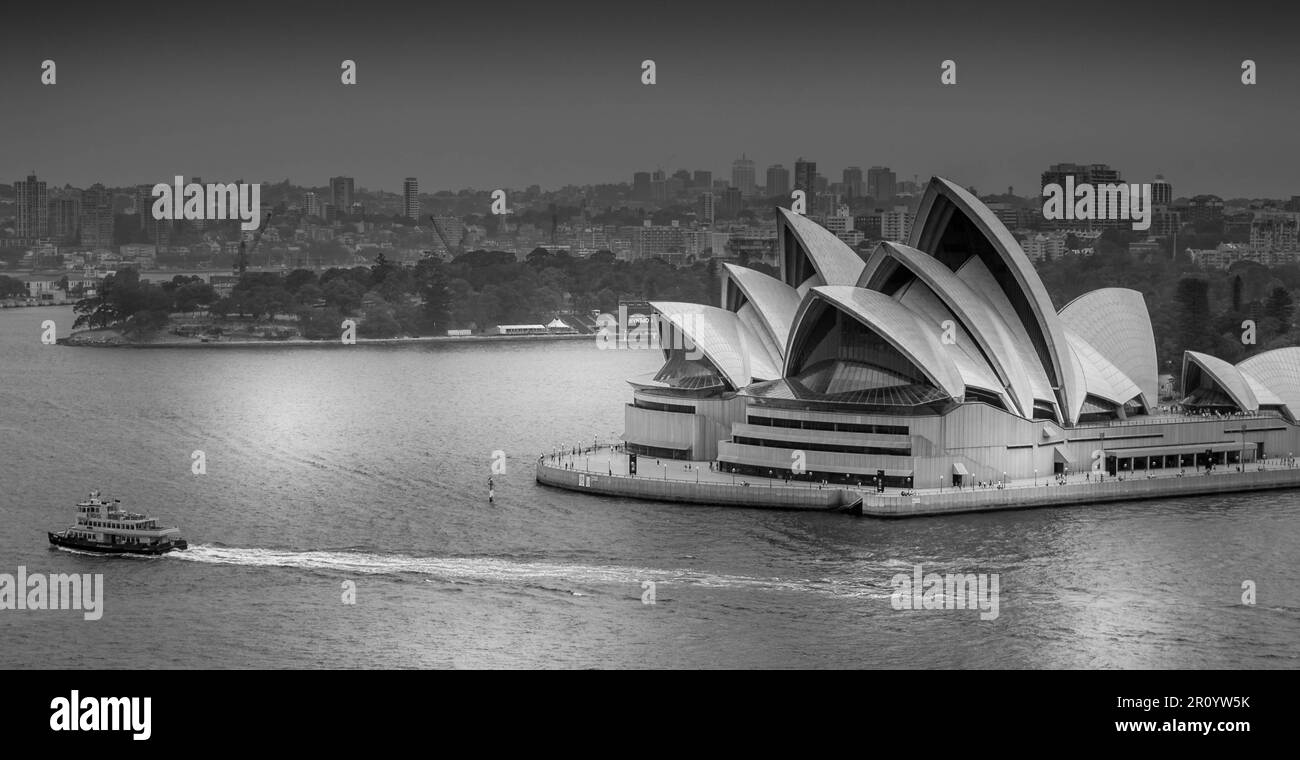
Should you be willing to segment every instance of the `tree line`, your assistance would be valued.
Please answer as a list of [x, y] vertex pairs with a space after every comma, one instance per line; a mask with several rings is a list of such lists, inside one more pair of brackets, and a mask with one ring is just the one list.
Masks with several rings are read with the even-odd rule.
[[175, 315], [201, 312], [220, 319], [250, 322], [296, 321], [305, 338], [335, 338], [342, 319], [357, 318], [359, 334], [366, 337], [437, 335], [448, 329], [486, 329], [494, 325], [547, 322], [559, 313], [616, 312], [620, 300], [654, 299], [716, 303], [719, 298], [717, 267], [713, 263], [676, 267], [654, 258], [635, 262], [619, 261], [607, 250], [583, 259], [538, 248], [521, 261], [509, 252], [475, 250], [447, 262], [430, 256], [409, 267], [389, 261], [381, 252], [371, 266], [337, 267], [320, 272], [300, 268], [284, 273], [244, 272], [227, 296], [221, 296], [201, 278], [178, 276], [163, 284], [141, 281], [138, 271], [129, 267], [107, 277], [96, 295], [76, 302], [76, 327], [122, 327], [129, 331], [160, 329]]

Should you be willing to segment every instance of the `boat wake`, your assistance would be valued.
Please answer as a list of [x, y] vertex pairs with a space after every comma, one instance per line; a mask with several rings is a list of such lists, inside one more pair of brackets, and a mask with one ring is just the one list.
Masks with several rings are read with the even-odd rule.
[[421, 557], [352, 551], [296, 551], [204, 545], [192, 545], [188, 550], [164, 555], [169, 558], [183, 561], [236, 566], [283, 568], [350, 575], [422, 576], [427, 581], [457, 584], [482, 583], [547, 588], [558, 585], [564, 593], [580, 596], [588, 595], [566, 587], [633, 586], [639, 595], [642, 581], [650, 581], [663, 585], [680, 585], [707, 588], [802, 592], [855, 597], [888, 597], [889, 589], [842, 581], [748, 576], [710, 573], [691, 569], [663, 569], [515, 560], [490, 557]]

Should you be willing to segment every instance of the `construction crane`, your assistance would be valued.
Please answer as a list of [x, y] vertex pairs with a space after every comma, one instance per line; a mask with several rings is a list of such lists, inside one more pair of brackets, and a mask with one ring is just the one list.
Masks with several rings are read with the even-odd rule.
[[[254, 234], [251, 248], [247, 246], [246, 241], [241, 239], [237, 264], [237, 272], [241, 277], [245, 273], [251, 256], [258, 246], [265, 231], [269, 226], [271, 220], [276, 214], [283, 215], [287, 208], [285, 203], [281, 202], [268, 212], [264, 221]], [[269, 253], [267, 263], [269, 267]]]

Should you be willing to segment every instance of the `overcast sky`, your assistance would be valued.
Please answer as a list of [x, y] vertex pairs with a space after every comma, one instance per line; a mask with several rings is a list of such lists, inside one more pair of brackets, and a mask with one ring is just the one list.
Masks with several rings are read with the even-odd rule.
[[[5, 10], [6, 39], [0, 58], [0, 181], [14, 182], [32, 170], [57, 185], [152, 183], [177, 175], [323, 185], [331, 175], [352, 175], [361, 186], [400, 191], [403, 177], [417, 176], [423, 190], [628, 181], [636, 170], [710, 169], [723, 178], [742, 151], [757, 162], [760, 183], [767, 165], [807, 157], [835, 182], [846, 165], [889, 165], [903, 178], [939, 174], [984, 192], [1034, 193], [1046, 165], [1064, 161], [1112, 164], [1130, 181], [1149, 181], [1159, 171], [1173, 183], [1175, 195], [1272, 196], [1300, 195], [1300, 66], [1293, 21], [1233, 1], [1208, 11], [1183, 2], [1156, 9], [1132, 2], [1111, 13], [1103, 3], [894, 2], [892, 9], [870, 2], [527, 2], [474, 0], [457, 9], [438, 2], [409, 7], [376, 2], [333, 4], [147, 3], [76, 5], [23, 2]], [[40, 85], [40, 62], [49, 57], [59, 65], [56, 86]], [[343, 58], [358, 62], [358, 85], [338, 81]], [[1258, 85], [1241, 85], [1241, 60], [1258, 62]], [[938, 84], [943, 59], [957, 61], [957, 85]], [[656, 61], [658, 84], [641, 85], [641, 60]]]

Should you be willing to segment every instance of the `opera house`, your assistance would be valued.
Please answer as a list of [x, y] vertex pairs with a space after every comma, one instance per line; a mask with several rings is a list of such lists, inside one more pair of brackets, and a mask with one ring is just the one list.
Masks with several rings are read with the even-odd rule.
[[779, 278], [731, 264], [725, 265], [720, 308], [692, 303], [651, 302], [662, 326], [665, 363], [656, 373], [632, 380], [633, 400], [625, 409], [626, 451], [660, 459], [709, 461], [725, 472], [852, 484], [926, 488], [1099, 471], [1115, 474], [1244, 463], [1300, 452], [1300, 347], [1263, 352], [1235, 365], [1189, 350], [1183, 360], [1181, 397], [1165, 407], [1158, 398], [1157, 353], [1143, 295], [1123, 287], [1094, 290], [1057, 309], [1015, 238], [977, 198], [952, 182], [933, 177], [919, 206], [907, 245], [884, 242], [865, 260], [832, 233], [798, 214], [778, 209]]

